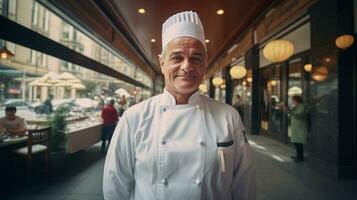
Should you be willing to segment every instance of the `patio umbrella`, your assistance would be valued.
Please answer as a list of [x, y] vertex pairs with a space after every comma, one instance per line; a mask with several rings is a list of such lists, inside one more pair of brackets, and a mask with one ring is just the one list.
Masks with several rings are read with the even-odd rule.
[[39, 81], [37, 80], [34, 81], [29, 84], [31, 86], [52, 86], [52, 84], [44, 82]]
[[119, 94], [117, 95], [122, 96], [124, 95], [126, 97], [130, 97], [130, 95], [125, 89], [121, 88], [120, 88], [116, 90], [115, 89], [115, 94]]
[[83, 90], [87, 88], [83, 85], [84, 84], [79, 83], [76, 83], [72, 85], [71, 87], [72, 89]]
[[288, 95], [290, 96], [297, 95], [301, 95], [302, 93], [302, 89], [296, 86], [294, 86], [288, 89]]
[[80, 99], [75, 99], [74, 101], [75, 105], [77, 105], [84, 108], [96, 107], [98, 104], [98, 102], [94, 100], [87, 98], [78, 98]]

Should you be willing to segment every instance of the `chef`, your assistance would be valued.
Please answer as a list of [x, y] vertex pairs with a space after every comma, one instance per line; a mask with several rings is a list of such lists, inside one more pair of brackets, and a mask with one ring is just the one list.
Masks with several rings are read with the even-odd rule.
[[167, 19], [162, 28], [162, 53], [159, 58], [162, 72], [165, 79], [165, 87], [163, 93], [133, 106], [126, 110], [115, 130], [105, 162], [103, 184], [103, 191], [105, 200], [152, 200], [156, 199], [171, 200], [254, 200], [256, 187], [255, 182], [255, 172], [252, 155], [238, 112], [232, 107], [202, 95], [197, 91], [204, 75], [207, 56], [204, 32], [199, 16], [194, 12], [190, 11], [176, 14]]

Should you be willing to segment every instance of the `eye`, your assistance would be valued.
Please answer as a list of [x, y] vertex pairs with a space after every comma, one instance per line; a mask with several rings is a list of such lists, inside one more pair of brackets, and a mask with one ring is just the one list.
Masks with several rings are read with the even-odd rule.
[[198, 64], [202, 63], [202, 59], [198, 57], [192, 57], [191, 59], [192, 63]]
[[177, 55], [170, 58], [172, 59], [169, 59], [175, 62], [181, 61], [182, 60], [182, 56]]

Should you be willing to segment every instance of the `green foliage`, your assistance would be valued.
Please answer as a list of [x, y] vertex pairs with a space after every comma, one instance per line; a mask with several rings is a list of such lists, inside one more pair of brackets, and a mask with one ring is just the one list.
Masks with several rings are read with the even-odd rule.
[[55, 151], [62, 150], [64, 147], [64, 143], [66, 138], [65, 133], [67, 125], [66, 117], [70, 116], [69, 115], [69, 107], [65, 106], [62, 106], [57, 108], [55, 112], [50, 116], [48, 120], [49, 124], [51, 127], [51, 133], [49, 141], [49, 147], [50, 151]]

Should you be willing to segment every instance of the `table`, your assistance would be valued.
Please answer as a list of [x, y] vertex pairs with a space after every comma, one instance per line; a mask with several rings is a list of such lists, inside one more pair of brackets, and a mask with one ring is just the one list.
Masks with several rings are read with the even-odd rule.
[[2, 142], [0, 142], [0, 147], [4, 147], [17, 144], [22, 143], [27, 141], [28, 137], [27, 136], [23, 136], [21, 137], [16, 138], [12, 138], [8, 141]]
[[102, 124], [103, 123], [95, 122], [85, 127], [71, 129], [68, 133], [65, 134], [67, 135], [66, 150], [67, 153], [74, 153], [81, 150], [85, 149], [101, 141], [101, 134]]
[[[69, 153], [74, 153], [81, 150], [85, 149], [101, 141], [101, 135], [102, 123], [98, 122], [93, 122], [91, 123], [86, 125], [86, 127], [75, 127], [71, 128], [67, 133], [66, 131], [66, 152]], [[8, 141], [4, 142], [0, 142], [0, 148], [4, 148], [13, 147], [18, 144], [22, 143], [26, 144], [28, 137], [26, 136], [16, 138], [12, 138]]]

